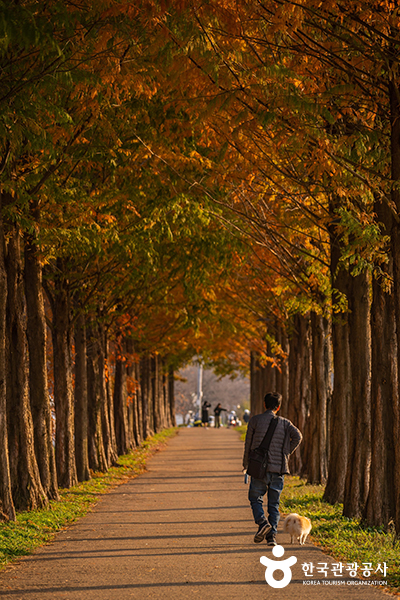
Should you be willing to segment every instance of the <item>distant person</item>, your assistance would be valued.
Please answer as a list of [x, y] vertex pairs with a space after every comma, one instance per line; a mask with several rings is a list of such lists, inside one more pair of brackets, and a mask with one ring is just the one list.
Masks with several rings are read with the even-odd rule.
[[206, 401], [205, 400], [202, 406], [202, 425], [205, 427], [207, 427], [209, 422], [209, 412], [208, 410], [211, 406], [211, 404]]
[[228, 419], [228, 427], [233, 426], [233, 427], [237, 425], [238, 423], [238, 421], [237, 416], [235, 411], [231, 411], [229, 414]]
[[250, 420], [250, 411], [247, 409], [244, 410], [243, 420], [245, 424], [248, 424]]
[[185, 417], [185, 423], [188, 427], [192, 425], [193, 425], [194, 419], [193, 415], [193, 411], [189, 410]]
[[[277, 545], [276, 539], [277, 527], [280, 516], [279, 509], [280, 497], [284, 483], [284, 475], [289, 473], [288, 463], [290, 454], [296, 450], [302, 439], [302, 433], [287, 419], [278, 416], [278, 421], [269, 446], [267, 469], [264, 479], [251, 478], [248, 497], [250, 502], [255, 523], [259, 526], [254, 538], [254, 543], [260, 543], [265, 538], [269, 546]], [[266, 394], [264, 398], [265, 412], [254, 416], [249, 420], [245, 441], [243, 461], [243, 467], [247, 470], [249, 459], [249, 452], [259, 447], [263, 440], [272, 420], [280, 408], [282, 397], [280, 393], [272, 392]], [[267, 493], [268, 502], [268, 520], [265, 516], [263, 506], [263, 497]]]
[[215, 421], [215, 427], [219, 428], [221, 426], [220, 417], [222, 411], [227, 411], [227, 409], [223, 408], [222, 407], [220, 403], [219, 402], [215, 408], [214, 407]]

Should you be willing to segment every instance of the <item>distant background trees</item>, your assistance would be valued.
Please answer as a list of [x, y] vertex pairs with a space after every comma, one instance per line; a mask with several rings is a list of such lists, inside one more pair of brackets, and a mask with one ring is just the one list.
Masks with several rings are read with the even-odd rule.
[[[218, 377], [211, 368], [203, 370], [202, 383], [203, 400], [212, 404], [208, 414], [213, 415], [213, 410], [219, 402], [228, 411], [235, 410], [239, 418], [242, 419], [244, 410], [250, 408], [250, 383], [248, 378], [239, 375], [233, 378], [228, 376], [222, 377]], [[198, 409], [198, 398], [197, 394], [198, 380], [198, 367], [195, 363], [187, 366], [176, 373], [175, 380], [175, 405], [176, 415], [185, 418], [190, 409], [194, 414]]]

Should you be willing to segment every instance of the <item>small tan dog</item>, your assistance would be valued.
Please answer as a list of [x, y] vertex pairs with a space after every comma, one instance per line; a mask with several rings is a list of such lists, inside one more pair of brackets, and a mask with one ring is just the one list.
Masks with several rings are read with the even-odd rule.
[[285, 519], [283, 526], [283, 531], [290, 534], [291, 538], [291, 542], [292, 544], [295, 537], [299, 541], [300, 545], [304, 545], [307, 537], [311, 530], [312, 526], [310, 519], [304, 516], [300, 516], [296, 513], [290, 513]]

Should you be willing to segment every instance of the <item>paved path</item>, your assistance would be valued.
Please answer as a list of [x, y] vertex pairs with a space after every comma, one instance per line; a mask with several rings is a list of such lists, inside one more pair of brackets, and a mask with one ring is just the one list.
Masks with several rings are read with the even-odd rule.
[[[311, 544], [290, 546], [290, 537], [278, 532], [278, 540], [286, 549], [285, 557], [296, 556], [298, 560], [292, 569], [293, 576], [290, 584], [282, 589], [273, 589], [265, 582], [265, 568], [259, 563], [262, 555], [275, 559], [266, 544], [253, 544], [255, 529], [247, 499], [247, 489], [240, 471], [243, 446], [235, 430], [180, 429], [179, 435], [169, 441], [168, 446], [150, 460], [147, 473], [118, 487], [101, 499], [93, 511], [70, 528], [58, 534], [54, 542], [0, 573], [0, 600], [114, 600], [158, 598], [168, 600], [199, 598], [209, 600], [278, 599], [371, 600], [387, 600], [388, 596], [376, 588], [351, 585], [332, 585], [339, 580], [330, 570], [333, 562]], [[328, 563], [328, 577], [321, 575], [305, 578], [300, 565], [306, 562]], [[321, 581], [318, 586], [310, 582]]]

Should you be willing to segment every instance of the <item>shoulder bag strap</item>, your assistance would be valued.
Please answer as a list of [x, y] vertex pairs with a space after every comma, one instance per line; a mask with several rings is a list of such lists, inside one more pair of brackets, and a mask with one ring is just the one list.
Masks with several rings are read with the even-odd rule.
[[279, 417], [275, 415], [271, 420], [269, 426], [265, 435], [261, 443], [257, 449], [258, 451], [260, 450], [264, 452], [265, 453], [268, 451], [270, 443], [278, 423]]

